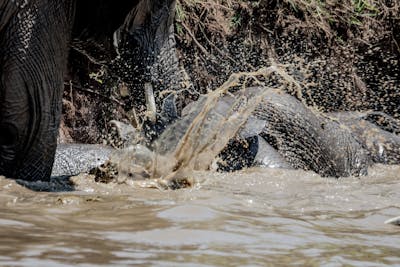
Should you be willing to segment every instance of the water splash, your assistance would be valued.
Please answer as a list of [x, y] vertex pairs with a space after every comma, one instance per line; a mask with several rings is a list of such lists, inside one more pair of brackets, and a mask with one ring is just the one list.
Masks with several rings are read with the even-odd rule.
[[[125, 153], [121, 153], [111, 161], [117, 164], [119, 180], [126, 181], [133, 177], [137, 178], [137, 173], [147, 174], [138, 176], [144, 178], [151, 178], [146, 180], [136, 179], [140, 186], [164, 188], [175, 188], [194, 184], [194, 180], [190, 178], [194, 171], [208, 170], [217, 156], [244, 125], [256, 108], [271, 90], [282, 89], [286, 86], [298, 86], [293, 78], [277, 65], [273, 65], [254, 72], [243, 72], [232, 74], [224, 84], [215, 90], [203, 96], [187, 108], [183, 117], [168, 127], [153, 145], [154, 151], [149, 150], [145, 153], [137, 153], [138, 149], [144, 152], [142, 148], [136, 147]], [[274, 87], [267, 87], [261, 80], [270, 79], [273, 74], [277, 74], [283, 82]], [[226, 96], [232, 96], [231, 90], [235, 90], [235, 98], [231, 97], [231, 101], [219, 101]], [[144, 171], [140, 172], [135, 169], [139, 165]], [[131, 169], [135, 166], [134, 171], [125, 171]], [[258, 87], [248, 86], [252, 84]]]

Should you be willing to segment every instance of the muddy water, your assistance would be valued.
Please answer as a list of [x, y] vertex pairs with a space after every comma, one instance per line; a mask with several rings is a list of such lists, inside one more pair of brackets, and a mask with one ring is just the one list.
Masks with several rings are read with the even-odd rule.
[[11, 180], [0, 177], [0, 266], [128, 266], [132, 265], [151, 266], [247, 266], [284, 265], [367, 266], [400, 265], [400, 227], [384, 224], [385, 220], [400, 215], [400, 166], [378, 166], [371, 169], [369, 176], [360, 178], [326, 179], [309, 172], [272, 169], [253, 169], [231, 174], [204, 172], [194, 173], [193, 177], [199, 182], [192, 188], [170, 191], [134, 187], [126, 184], [97, 184], [84, 175], [75, 179], [75, 192], [35, 192], [27, 189]]

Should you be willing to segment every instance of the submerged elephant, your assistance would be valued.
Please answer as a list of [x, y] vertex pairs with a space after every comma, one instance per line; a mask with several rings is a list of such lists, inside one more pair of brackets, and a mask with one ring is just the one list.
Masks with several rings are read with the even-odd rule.
[[[70, 45], [83, 53], [91, 53], [93, 46], [100, 50], [101, 59], [114, 60], [120, 67], [127, 64], [136, 66], [128, 76], [135, 82], [139, 83], [138, 89], [142, 91], [144, 83], [151, 83], [164, 79], [176, 80], [173, 74], [178, 71], [177, 58], [175, 54], [172, 22], [174, 15], [175, 0], [139, 0], [116, 2], [109, 0], [62, 1], [56, 0], [0, 0], [0, 170], [0, 174], [16, 178], [30, 180], [45, 180], [49, 178], [54, 159], [61, 109], [63, 82]], [[120, 70], [126, 72], [131, 70]]]
[[[400, 122], [388, 115], [378, 112], [359, 113], [355, 112], [329, 113], [325, 114], [308, 107], [291, 95], [277, 91], [270, 90], [263, 94], [263, 99], [243, 126], [234, 139], [231, 140], [219, 156], [222, 160], [221, 170], [234, 170], [255, 165], [264, 165], [272, 167], [297, 168], [314, 171], [322, 176], [340, 177], [366, 175], [369, 166], [373, 163], [400, 164], [400, 136], [398, 135]], [[183, 112], [184, 116], [173, 124], [161, 137], [161, 153], [166, 153], [173, 143], [178, 144], [192, 123], [202, 111], [206, 97], [204, 97], [187, 107]], [[240, 96], [222, 96], [206, 117], [204, 127], [215, 128], [214, 122], [225, 117], [230, 112], [234, 103]], [[263, 92], [263, 88], [246, 88], [241, 95], [259, 94]], [[384, 120], [384, 125], [377, 125]], [[168, 131], [173, 132], [173, 136]]]
[[[369, 166], [374, 163], [400, 164], [400, 149], [399, 122], [393, 118], [380, 112], [369, 112], [365, 113], [349, 112], [322, 114], [305, 106], [302, 102], [290, 95], [273, 91], [269, 91], [251, 115], [221, 152], [211, 154], [206, 163], [210, 165], [214, 157], [221, 158], [223, 163], [219, 163], [219, 170], [230, 171], [252, 166], [258, 166], [288, 168], [297, 168], [314, 171], [322, 176], [340, 177], [366, 175]], [[182, 141], [206, 147], [215, 133], [221, 137], [224, 133], [223, 128], [219, 128], [226, 120], [237, 98], [230, 96], [224, 96], [202, 117], [207, 97], [201, 97], [198, 101], [191, 104], [183, 110], [183, 116], [170, 125], [154, 144], [153, 148], [156, 153], [163, 155], [168, 155], [168, 163], [173, 162], [171, 152], [175, 151]], [[152, 161], [155, 155], [153, 151], [143, 147], [131, 148], [124, 152], [111, 150], [100, 146], [72, 145], [59, 147], [53, 175], [72, 175], [87, 171], [105, 162], [111, 158], [111, 164], [118, 166], [120, 160], [125, 161], [123, 165], [125, 169], [134, 164], [132, 158], [142, 162], [142, 170], [146, 169], [145, 162]], [[192, 132], [194, 136], [185, 136], [190, 129], [199, 126], [192, 123], [196, 121], [203, 121], [200, 131]], [[257, 94], [263, 89], [257, 88], [247, 88], [244, 94]], [[140, 171], [137, 178], [133, 172], [129, 177], [139, 179], [144, 177]], [[120, 156], [112, 157], [113, 152]], [[191, 138], [197, 139], [190, 142]]]

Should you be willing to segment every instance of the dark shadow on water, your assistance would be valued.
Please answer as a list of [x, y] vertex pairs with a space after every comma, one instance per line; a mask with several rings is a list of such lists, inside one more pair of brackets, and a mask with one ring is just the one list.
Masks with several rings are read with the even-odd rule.
[[25, 187], [33, 191], [40, 192], [68, 192], [75, 191], [75, 186], [71, 180], [70, 181], [71, 176], [52, 176], [49, 181], [36, 181], [16, 180], [16, 182], [20, 185]]

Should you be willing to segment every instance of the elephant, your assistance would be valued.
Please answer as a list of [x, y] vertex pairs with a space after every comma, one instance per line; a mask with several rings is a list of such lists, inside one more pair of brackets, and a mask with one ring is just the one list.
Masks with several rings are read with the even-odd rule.
[[[324, 177], [341, 177], [367, 175], [369, 166], [375, 163], [390, 164], [400, 164], [400, 137], [398, 133], [400, 122], [385, 113], [374, 111], [363, 112], [347, 111], [332, 113], [323, 113], [309, 107], [293, 96], [284, 93], [272, 92], [267, 95], [262, 103], [256, 109], [253, 114], [258, 119], [264, 122], [265, 127], [258, 133], [259, 139], [258, 154], [254, 161], [260, 165], [274, 166], [286, 168], [290, 167], [313, 171]], [[275, 150], [271, 149], [271, 145]]]
[[[280, 91], [269, 90], [264, 93], [261, 101], [236, 135], [221, 152], [218, 156], [222, 160], [218, 170], [227, 171], [232, 171], [256, 165], [262, 166], [288, 168], [296, 168], [313, 171], [324, 177], [341, 177], [367, 175], [368, 168], [372, 163], [400, 164], [400, 140], [399, 131], [400, 122], [388, 115], [381, 112], [359, 112], [349, 111], [338, 113], [323, 113], [307, 106], [295, 97]], [[158, 142], [159, 152], [163, 154], [168, 153], [171, 147], [177, 146], [187, 130], [202, 110], [207, 97], [203, 97], [188, 106], [182, 111], [183, 117], [176, 121]], [[231, 96], [227, 95], [219, 99], [215, 106], [209, 113], [204, 127], [215, 128], [214, 121], [218, 121], [220, 117], [226, 117], [232, 108], [232, 104], [240, 95]], [[245, 88], [241, 95], [259, 94], [267, 88]]]
[[[368, 167], [374, 163], [395, 164], [400, 164], [400, 140], [399, 131], [400, 122], [388, 115], [381, 112], [359, 112], [321, 113], [307, 106], [295, 97], [279, 91], [268, 91], [252, 113], [236, 133], [215, 156], [220, 159], [218, 163], [218, 171], [233, 171], [253, 166], [291, 169], [296, 168], [313, 171], [324, 177], [341, 177], [367, 175]], [[130, 157], [140, 161], [144, 170], [147, 162], [152, 160], [155, 152], [162, 155], [168, 155], [177, 148], [189, 129], [193, 127], [193, 122], [199, 119], [207, 100], [207, 96], [202, 96], [199, 100], [190, 104], [183, 109], [181, 117], [174, 120], [152, 145], [151, 150], [142, 146], [129, 148], [124, 152], [100, 146], [74, 145], [62, 145], [58, 147], [55, 168], [52, 175], [73, 175], [84, 172], [108, 162], [118, 165], [118, 160], [125, 160], [124, 157]], [[217, 102], [209, 111], [203, 125], [205, 132], [195, 132], [200, 135], [207, 135], [225, 120], [238, 96], [227, 95], [220, 98]], [[128, 126], [114, 122], [126, 140], [134, 131]], [[263, 88], [247, 88], [240, 94], [255, 95], [263, 91]], [[98, 181], [110, 181], [103, 178], [105, 171], [97, 171]], [[129, 175], [133, 179], [147, 178], [142, 172], [138, 172], [136, 177]], [[198, 141], [200, 146], [207, 139]], [[223, 130], [219, 129], [219, 135], [223, 134]]]
[[[282, 162], [278, 160], [278, 165], [315, 171], [322, 176], [332, 176], [336, 177], [366, 174], [369, 160], [368, 152], [355, 137], [352, 132], [342, 127], [339, 123], [327, 119], [314, 112], [294, 97], [285, 93], [270, 90], [264, 93], [262, 102], [257, 106], [235, 139], [240, 140], [230, 144], [221, 152], [220, 156], [224, 164], [219, 167], [223, 170], [235, 170], [252, 165], [256, 157], [260, 144], [258, 136], [278, 151], [283, 158]], [[174, 137], [161, 142], [160, 147], [170, 147], [172, 143], [178, 143], [186, 130], [200, 111], [204, 101], [202, 99], [184, 110], [185, 117], [175, 123], [172, 127]], [[238, 96], [224, 96], [217, 103], [208, 120], [211, 127], [215, 127], [211, 122], [215, 118], [224, 117], [232, 108], [232, 104]], [[246, 88], [244, 95], [257, 94], [263, 92], [264, 88]], [[271, 148], [268, 148], [266, 157], [278, 157]], [[161, 149], [160, 153], [166, 153], [166, 149]], [[247, 152], [247, 158], [243, 157]], [[168, 132], [166, 135], [172, 136]], [[265, 144], [262, 144], [265, 149]]]
[[134, 90], [134, 95], [142, 95], [145, 87], [155, 87], [155, 90], [163, 90], [162, 86], [172, 89], [180, 81], [178, 77], [178, 63], [173, 32], [173, 22], [175, 11], [175, 0], [135, 0], [116, 3], [110, 0], [65, 1], [51, 0], [0, 0], [0, 174], [18, 179], [33, 180], [47, 180], [50, 176], [57, 144], [57, 137], [60, 120], [63, 85], [69, 53], [71, 47], [95, 61], [101, 61], [112, 70], [119, 73]]

